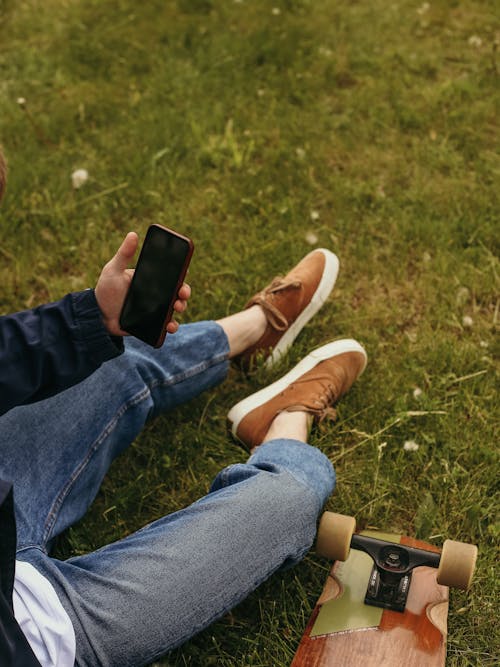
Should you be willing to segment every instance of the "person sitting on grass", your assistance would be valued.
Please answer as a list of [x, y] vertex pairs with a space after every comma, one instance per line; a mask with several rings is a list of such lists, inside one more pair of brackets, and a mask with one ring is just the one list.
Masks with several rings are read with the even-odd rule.
[[[169, 323], [166, 343], [158, 350], [124, 334], [117, 321], [130, 281], [128, 266], [137, 250], [138, 236], [131, 231], [103, 270], [94, 289], [69, 294], [59, 301], [0, 318], [0, 584], [0, 662], [2, 666], [115, 667], [146, 665], [178, 646], [228, 612], [280, 568], [298, 563], [312, 546], [318, 516], [334, 487], [335, 475], [328, 457], [307, 442], [312, 422], [326, 416], [364, 370], [367, 358], [363, 346], [351, 339], [336, 340], [312, 351], [283, 377], [237, 403], [227, 414], [233, 436], [251, 453], [247, 461], [220, 470], [206, 497], [94, 552], [61, 560], [50, 555], [55, 538], [83, 516], [95, 497], [113, 459], [124, 451], [152, 418], [191, 399], [225, 379], [231, 360], [245, 367], [257, 353], [270, 365], [289, 349], [297, 335], [327, 299], [337, 278], [338, 260], [332, 252], [320, 248], [309, 253], [283, 278], [277, 278], [249, 301], [243, 310], [220, 320], [185, 324]], [[190, 286], [182, 285], [174, 311], [182, 314], [190, 297]], [[5, 188], [5, 161], [0, 159], [0, 194]]]

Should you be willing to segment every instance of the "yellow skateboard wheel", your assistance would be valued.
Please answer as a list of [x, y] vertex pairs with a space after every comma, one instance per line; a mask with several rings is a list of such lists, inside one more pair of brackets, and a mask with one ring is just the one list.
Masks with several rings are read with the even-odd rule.
[[470, 586], [475, 568], [478, 550], [475, 545], [460, 542], [451, 540], [445, 540], [441, 553], [441, 557], [436, 578], [438, 583], [445, 586], [467, 590]]
[[336, 560], [345, 561], [349, 555], [351, 539], [356, 527], [356, 521], [354, 517], [330, 512], [325, 512], [320, 521], [316, 544], [316, 551], [319, 555], [332, 560]]

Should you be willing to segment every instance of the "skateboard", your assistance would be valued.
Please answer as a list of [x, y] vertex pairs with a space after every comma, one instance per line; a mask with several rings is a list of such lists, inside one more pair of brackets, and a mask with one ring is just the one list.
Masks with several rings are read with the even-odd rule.
[[291, 667], [402, 667], [443, 667], [445, 663], [449, 588], [469, 589], [474, 571], [477, 555], [477, 546], [446, 539], [442, 549], [412, 538], [370, 531], [355, 533], [355, 518], [325, 511], [319, 525], [316, 547], [317, 554], [335, 561], [302, 638]]

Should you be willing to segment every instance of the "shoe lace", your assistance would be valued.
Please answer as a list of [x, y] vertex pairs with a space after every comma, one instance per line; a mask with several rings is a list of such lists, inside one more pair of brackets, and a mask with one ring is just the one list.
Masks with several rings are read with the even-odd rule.
[[317, 404], [317, 410], [315, 410], [315, 416], [318, 423], [320, 423], [327, 419], [334, 421], [337, 416], [337, 412], [333, 405], [337, 397], [335, 390], [331, 382], [327, 381], [322, 384], [322, 390], [318, 395], [316, 400]]
[[[294, 409], [305, 410], [313, 415], [316, 423], [320, 423], [327, 419], [334, 421], [337, 416], [337, 412], [333, 405], [338, 398], [339, 393], [335, 386], [332, 382], [330, 377], [317, 378], [319, 385], [317, 392], [304, 404], [297, 405]], [[288, 388], [292, 389], [303, 382], [307, 383], [309, 381], [306, 378], [302, 379], [301, 378]]]
[[302, 285], [301, 281], [297, 280], [287, 280], [278, 276], [263, 290], [254, 298], [253, 303], [261, 306], [265, 313], [269, 323], [276, 331], [285, 331], [289, 326], [288, 320], [279, 309], [275, 306], [273, 302], [267, 298], [270, 295], [275, 294], [290, 288], [295, 289], [300, 289]]

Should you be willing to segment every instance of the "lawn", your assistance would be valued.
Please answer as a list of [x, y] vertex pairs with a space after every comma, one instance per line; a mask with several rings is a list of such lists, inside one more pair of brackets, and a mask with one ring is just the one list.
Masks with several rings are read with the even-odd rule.
[[[0, 138], [10, 165], [9, 185], [0, 213], [0, 313], [22, 310], [92, 285], [126, 232], [135, 229], [142, 237], [149, 224], [157, 221], [194, 237], [196, 248], [189, 276], [194, 295], [183, 321], [222, 316], [244, 306], [246, 298], [317, 245], [336, 251], [342, 267], [331, 299], [301, 335], [287, 357], [271, 373], [258, 366], [248, 378], [233, 368], [225, 385], [151, 424], [113, 468], [88, 516], [58, 543], [60, 558], [94, 549], [200, 497], [220, 467], [243, 459], [225, 431], [225, 415], [235, 401], [280, 376], [313, 347], [340, 337], [354, 337], [365, 345], [370, 359], [365, 374], [340, 404], [337, 423], [323, 422], [311, 438], [334, 462], [339, 483], [327, 508], [356, 516], [359, 525], [401, 532], [441, 544], [446, 537], [478, 543], [480, 554], [473, 589], [451, 594], [447, 665], [497, 665], [500, 646], [497, 624], [499, 590], [496, 572], [499, 539], [498, 378], [500, 158], [498, 137], [500, 21], [495, 0], [472, 1], [290, 0], [147, 0], [0, 0]], [[300, 566], [273, 577], [232, 613], [157, 664], [164, 666], [288, 666], [329, 567], [312, 551]], [[90, 179], [79, 189], [72, 188], [71, 173], [86, 168]]]

